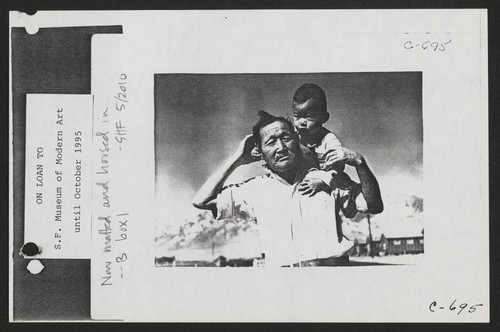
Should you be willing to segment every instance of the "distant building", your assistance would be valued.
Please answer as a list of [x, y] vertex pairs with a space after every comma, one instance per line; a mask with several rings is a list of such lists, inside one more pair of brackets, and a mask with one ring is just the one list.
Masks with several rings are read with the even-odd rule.
[[389, 255], [412, 254], [424, 253], [424, 241], [423, 230], [419, 233], [390, 233], [382, 234], [380, 244], [381, 242], [381, 253]]
[[418, 254], [424, 252], [424, 239], [423, 230], [420, 232], [385, 232], [377, 237], [373, 237], [371, 248], [370, 245], [368, 236], [354, 239], [354, 255], [359, 256], [368, 256], [372, 254], [375, 256], [390, 255]]
[[265, 267], [265, 253], [261, 253], [261, 257], [257, 257], [253, 259], [253, 267]]
[[371, 245], [370, 245], [368, 236], [364, 237], [360, 237], [355, 239], [354, 242], [355, 252], [354, 250], [354, 255], [359, 256], [368, 256], [372, 254], [372, 252], [374, 256], [379, 255], [380, 247], [381, 237], [373, 237]]
[[155, 262], [156, 266], [175, 266], [175, 256], [170, 256], [172, 257], [157, 257], [155, 258]]
[[218, 267], [222, 267], [226, 266], [227, 260], [224, 256], [220, 255], [222, 256], [220, 256], [215, 260], [214, 261], [214, 266]]
[[253, 265], [254, 258], [247, 259], [241, 258], [237, 258], [239, 259], [229, 259], [226, 264], [227, 267], [252, 267]]
[[180, 260], [175, 262], [174, 267], [201, 267], [216, 266], [210, 261], [198, 260], [186, 261], [182, 261]]
[[156, 266], [169, 267], [250, 267], [255, 266], [255, 261], [259, 261], [259, 266], [263, 266], [261, 265], [264, 264], [264, 254], [262, 257], [242, 258], [236, 258], [228, 259], [221, 255], [212, 261], [206, 260], [176, 260], [175, 256], [169, 257], [159, 257], [155, 258]]
[[227, 259], [223, 256], [219, 256], [213, 263], [213, 266], [222, 267], [249, 267], [253, 266], [253, 265], [255, 258], [239, 258]]

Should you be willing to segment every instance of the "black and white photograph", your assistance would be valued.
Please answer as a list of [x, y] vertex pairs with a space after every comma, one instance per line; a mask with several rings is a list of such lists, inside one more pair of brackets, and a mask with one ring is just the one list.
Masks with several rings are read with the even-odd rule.
[[183, 74], [155, 74], [155, 128], [156, 196], [158, 207], [156, 217], [156, 265], [174, 267], [191, 266], [252, 267], [420, 264], [424, 256], [424, 223], [422, 181], [422, 72], [379, 73], [246, 74], [209, 75]]
[[487, 11], [483, 9], [395, 10], [200, 10], [40, 11], [33, 15], [10, 11], [10, 126], [9, 315], [10, 321], [223, 322], [339, 322], [343, 323], [416, 322], [488, 322], [490, 317], [489, 250], [488, 104]]

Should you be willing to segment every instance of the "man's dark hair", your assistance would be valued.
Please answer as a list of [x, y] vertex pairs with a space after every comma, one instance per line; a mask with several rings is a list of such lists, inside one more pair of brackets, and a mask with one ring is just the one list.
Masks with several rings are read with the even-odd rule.
[[315, 84], [309, 83], [304, 84], [297, 89], [293, 97], [293, 105], [302, 104], [311, 99], [313, 99], [321, 111], [327, 112], [327, 104], [325, 92], [322, 88]]
[[295, 133], [293, 125], [290, 121], [283, 117], [277, 117], [270, 114], [260, 109], [257, 113], [260, 118], [258, 122], [254, 125], [253, 130], [253, 137], [256, 143], [259, 148], [261, 147], [261, 140], [260, 129], [265, 126], [277, 121], [284, 123], [288, 126], [292, 134], [296, 134]]

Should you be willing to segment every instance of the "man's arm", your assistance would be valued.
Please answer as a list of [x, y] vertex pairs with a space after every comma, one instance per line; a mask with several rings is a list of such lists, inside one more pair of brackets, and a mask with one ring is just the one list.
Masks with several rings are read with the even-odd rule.
[[326, 163], [332, 164], [342, 159], [348, 165], [355, 167], [361, 183], [362, 194], [366, 201], [368, 208], [367, 212], [374, 214], [381, 213], [384, 208], [379, 186], [377, 179], [371, 171], [362, 155], [356, 152], [343, 147], [338, 147], [327, 152]]
[[201, 209], [211, 210], [215, 215], [217, 211], [216, 200], [217, 196], [221, 191], [224, 184], [227, 179], [237, 167], [256, 161], [251, 155], [251, 151], [254, 147], [254, 141], [252, 135], [248, 135], [240, 144], [237, 150], [215, 173], [211, 175], [198, 191], [193, 199], [192, 203], [194, 207]]

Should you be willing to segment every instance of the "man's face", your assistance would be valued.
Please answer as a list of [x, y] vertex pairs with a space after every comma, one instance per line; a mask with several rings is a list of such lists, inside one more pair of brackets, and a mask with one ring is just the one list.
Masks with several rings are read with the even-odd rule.
[[270, 168], [275, 171], [280, 172], [291, 170], [298, 165], [302, 157], [300, 147], [296, 136], [288, 125], [280, 121], [277, 121], [265, 126], [260, 129], [262, 157]]
[[320, 129], [322, 124], [326, 121], [325, 118], [327, 115], [326, 111], [319, 108], [315, 100], [309, 98], [305, 103], [299, 104], [294, 104], [293, 109], [294, 120], [294, 124], [301, 134], [306, 135], [316, 133]]

